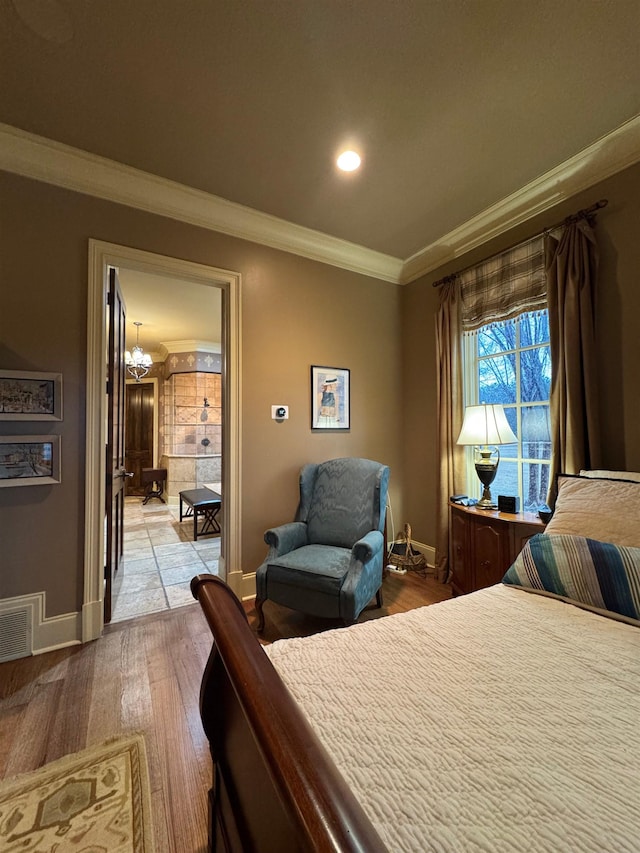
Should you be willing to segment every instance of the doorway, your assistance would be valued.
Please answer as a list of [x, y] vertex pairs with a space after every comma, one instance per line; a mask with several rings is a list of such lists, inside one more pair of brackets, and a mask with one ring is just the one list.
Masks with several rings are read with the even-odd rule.
[[89, 241], [89, 295], [87, 391], [85, 569], [82, 627], [83, 642], [101, 636], [104, 622], [102, 614], [104, 537], [103, 525], [105, 468], [104, 449], [106, 398], [105, 393], [105, 287], [108, 267], [128, 269], [174, 278], [177, 282], [186, 281], [220, 289], [222, 296], [222, 384], [223, 404], [221, 485], [224, 498], [222, 545], [219, 561], [219, 573], [236, 592], [240, 595], [242, 577], [240, 547], [241, 536], [240, 497], [240, 276], [236, 273], [94, 240]]
[[105, 592], [105, 616], [113, 623], [194, 603], [189, 584], [194, 576], [207, 573], [218, 575], [221, 546], [219, 527], [203, 535], [203, 521], [198, 524], [200, 534], [195, 541], [193, 519], [181, 519], [179, 496], [189, 490], [202, 489], [221, 494], [222, 426], [221, 364], [222, 360], [222, 289], [120, 266], [118, 278], [126, 311], [126, 352], [133, 353], [136, 346], [138, 363], [127, 366], [124, 399], [124, 464], [126, 468], [122, 558], [112, 586], [112, 606], [109, 611], [108, 588]]

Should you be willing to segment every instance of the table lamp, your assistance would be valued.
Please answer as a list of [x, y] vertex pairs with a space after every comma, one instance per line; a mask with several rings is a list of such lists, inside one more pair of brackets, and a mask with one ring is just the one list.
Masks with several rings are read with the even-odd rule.
[[518, 439], [510, 428], [502, 405], [483, 404], [466, 407], [462, 428], [457, 441], [457, 445], [468, 445], [475, 446], [475, 466], [476, 472], [483, 486], [483, 496], [476, 505], [479, 509], [496, 509], [491, 495], [490, 486], [496, 476], [500, 459], [500, 453], [497, 445], [517, 443]]

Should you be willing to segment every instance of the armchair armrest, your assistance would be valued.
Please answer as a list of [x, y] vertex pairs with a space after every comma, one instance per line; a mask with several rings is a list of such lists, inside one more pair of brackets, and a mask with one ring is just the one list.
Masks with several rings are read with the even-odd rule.
[[264, 540], [270, 547], [268, 558], [280, 556], [307, 544], [307, 524], [303, 522], [292, 522], [267, 530], [264, 535]]
[[355, 559], [362, 563], [368, 563], [374, 555], [383, 547], [384, 539], [383, 534], [379, 531], [375, 530], [368, 533], [354, 544], [352, 550], [352, 554]]
[[379, 531], [375, 530], [368, 533], [354, 544], [351, 554], [350, 566], [341, 588], [341, 615], [347, 622], [354, 621], [357, 615], [371, 598], [375, 595], [381, 584], [384, 546], [384, 535]]

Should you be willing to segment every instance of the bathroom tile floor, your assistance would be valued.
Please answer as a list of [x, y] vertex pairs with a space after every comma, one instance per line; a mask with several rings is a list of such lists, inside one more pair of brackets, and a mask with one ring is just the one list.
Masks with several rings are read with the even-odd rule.
[[193, 519], [189, 518], [179, 523], [179, 506], [170, 506], [153, 499], [144, 507], [141, 498], [131, 497], [125, 499], [124, 520], [124, 555], [119, 571], [114, 581], [112, 623], [195, 603], [190, 591], [190, 579], [196, 575], [206, 573], [217, 574], [220, 551], [220, 536], [211, 536], [193, 541]]

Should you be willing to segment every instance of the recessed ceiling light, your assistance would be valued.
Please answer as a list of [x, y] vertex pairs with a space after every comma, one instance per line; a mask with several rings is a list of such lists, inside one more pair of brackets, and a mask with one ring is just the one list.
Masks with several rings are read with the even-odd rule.
[[341, 153], [337, 159], [337, 165], [341, 170], [349, 172], [356, 170], [361, 165], [361, 158], [356, 152], [349, 150]]

